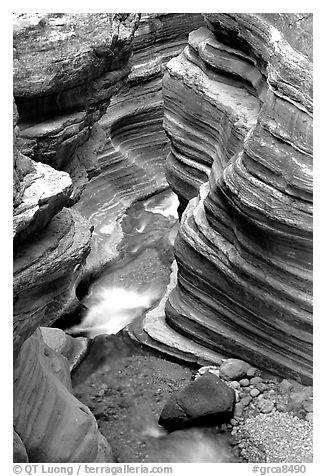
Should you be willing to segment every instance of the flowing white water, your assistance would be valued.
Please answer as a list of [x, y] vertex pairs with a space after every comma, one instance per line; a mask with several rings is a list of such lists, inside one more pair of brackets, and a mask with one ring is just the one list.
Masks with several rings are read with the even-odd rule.
[[[81, 323], [65, 330], [72, 334], [84, 334], [91, 338], [101, 334], [115, 334], [158, 302], [164, 293], [164, 285], [161, 277], [153, 274], [154, 279], [150, 284], [146, 275], [149, 271], [150, 266], [153, 262], [147, 263], [138, 257], [145, 256], [147, 251], [155, 249], [156, 257], [168, 243], [172, 248], [178, 228], [177, 211], [179, 203], [177, 196], [171, 191], [165, 191], [146, 200], [135, 203], [125, 214], [120, 221], [121, 236], [123, 240], [121, 259], [117, 261], [91, 285], [88, 295], [83, 299], [83, 304], [89, 309]], [[116, 228], [116, 223], [108, 223], [98, 226], [102, 234], [109, 235], [113, 233]], [[158, 219], [157, 214], [161, 214], [163, 218]], [[135, 279], [131, 279], [127, 276], [135, 276]], [[155, 257], [152, 252], [151, 258]]]
[[159, 203], [155, 203], [153, 198], [147, 199], [144, 203], [145, 210], [152, 213], [157, 213], [162, 215], [166, 217], [172, 217], [177, 219], [178, 215], [177, 210], [179, 205], [179, 201], [177, 195], [171, 192], [170, 194], [165, 196]]
[[103, 288], [96, 291], [92, 297], [92, 303], [84, 319], [80, 324], [67, 329], [70, 334], [81, 333], [87, 334], [88, 337], [93, 338], [98, 335], [103, 334], [115, 334], [122, 329], [133, 320], [138, 317], [146, 310], [150, 308], [159, 297], [158, 291], [155, 287], [139, 290], [127, 289], [117, 287]]
[[142, 433], [143, 436], [156, 440], [156, 445], [163, 462], [180, 463], [226, 463], [235, 462], [235, 458], [229, 450], [229, 445], [226, 436], [222, 434], [214, 436], [198, 428], [193, 428], [175, 431], [171, 433], [167, 433], [163, 428], [153, 424], [146, 427]]

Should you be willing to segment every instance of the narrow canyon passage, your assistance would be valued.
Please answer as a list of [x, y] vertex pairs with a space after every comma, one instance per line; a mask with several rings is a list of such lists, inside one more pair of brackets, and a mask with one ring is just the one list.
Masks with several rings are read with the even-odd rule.
[[13, 426], [14, 460], [20, 462], [162, 463], [169, 462], [312, 462], [313, 389], [312, 384], [312, 117], [312, 14], [152, 13], [14, 14], [13, 190], [14, 208], [14, 411]]

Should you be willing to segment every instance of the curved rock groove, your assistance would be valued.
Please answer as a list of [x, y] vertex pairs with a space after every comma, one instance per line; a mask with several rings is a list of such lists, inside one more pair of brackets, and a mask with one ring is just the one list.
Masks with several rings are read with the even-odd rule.
[[172, 328], [214, 351], [244, 359], [263, 368], [310, 383], [312, 378], [312, 101], [311, 93], [312, 68], [309, 48], [298, 41], [290, 26], [300, 35], [302, 27], [309, 31], [311, 20], [308, 15], [303, 26], [293, 25], [292, 15], [206, 14], [207, 27], [190, 34], [188, 46], [180, 56], [168, 62], [164, 85], [164, 124], [171, 143], [171, 151], [168, 160], [168, 181], [185, 209], [175, 247], [179, 280], [166, 305], [167, 322]]

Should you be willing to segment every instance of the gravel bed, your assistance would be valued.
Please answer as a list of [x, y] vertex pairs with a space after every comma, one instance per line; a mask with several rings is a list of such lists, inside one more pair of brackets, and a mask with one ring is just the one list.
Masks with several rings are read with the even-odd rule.
[[255, 417], [246, 419], [238, 426], [233, 428], [232, 434], [240, 441], [239, 446], [241, 449], [241, 456], [246, 459], [249, 463], [260, 463], [264, 462], [269, 463], [309, 463], [313, 461], [313, 429], [311, 423], [288, 413], [275, 412], [268, 414], [259, 414]]

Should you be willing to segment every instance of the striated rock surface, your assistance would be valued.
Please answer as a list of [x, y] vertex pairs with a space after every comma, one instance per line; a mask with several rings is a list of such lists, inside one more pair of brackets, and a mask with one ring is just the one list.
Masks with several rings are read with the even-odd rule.
[[169, 183], [180, 199], [182, 215], [180, 230], [175, 242], [175, 253], [178, 265], [178, 284], [170, 295], [166, 307], [167, 323], [175, 330], [204, 346], [231, 357], [238, 357], [250, 363], [309, 383], [312, 377], [312, 76], [311, 43], [304, 40], [312, 35], [312, 18], [310, 14], [206, 14], [205, 18], [207, 26], [192, 33], [183, 53], [168, 63], [164, 83], [164, 125], [172, 144], [167, 166]]
[[[108, 444], [99, 432], [95, 420], [88, 409], [72, 396], [69, 369], [76, 367], [87, 349], [87, 343], [44, 331], [47, 342], [70, 361], [45, 346], [37, 329], [40, 325], [49, 326], [64, 313], [73, 310], [77, 303], [75, 287], [90, 249], [91, 224], [75, 210], [66, 208], [78, 199], [88, 179], [97, 172], [97, 156], [103, 135], [102, 129], [95, 124], [104, 113], [112, 96], [121, 86], [131, 67], [132, 41], [139, 19], [139, 14], [14, 14], [14, 21], [14, 172], [13, 176], [14, 232], [14, 358], [15, 430], [26, 447], [29, 462], [111, 462], [112, 458]], [[13, 444], [23, 453], [16, 437]]]
[[85, 144], [92, 135], [92, 126], [104, 113], [112, 96], [121, 86], [123, 80], [130, 71], [133, 35], [139, 20], [139, 14], [121, 15], [112, 13], [100, 14], [16, 14], [14, 24], [14, 94], [20, 117], [20, 125], [21, 133], [20, 150], [34, 160], [48, 164], [58, 170], [65, 170], [71, 174], [74, 184], [74, 192], [70, 199], [72, 203], [78, 199], [85, 184], [96, 168], [96, 154], [91, 155], [89, 145]]
[[28, 462], [28, 457], [25, 446], [24, 445], [21, 439], [14, 429], [13, 431], [13, 462], [15, 463], [19, 463], [23, 462], [24, 463]]
[[14, 352], [18, 351], [21, 345], [35, 330], [40, 325], [50, 325], [75, 301], [75, 283], [80, 271], [80, 266], [85, 259], [90, 250], [90, 234], [88, 222], [75, 211], [64, 209], [52, 219], [48, 226], [43, 229], [36, 235], [27, 240], [14, 250]]
[[62, 209], [64, 204], [67, 203], [72, 189], [71, 180], [68, 174], [64, 172], [59, 172], [44, 164], [38, 163], [34, 163], [26, 157], [26, 162], [30, 165], [30, 170], [26, 178], [27, 184], [21, 199], [21, 203], [15, 208], [13, 222], [14, 242], [17, 243], [26, 239], [34, 233], [45, 226], [52, 217], [54, 215]]
[[49, 325], [60, 316], [62, 312], [76, 301], [74, 289], [76, 280], [80, 272], [82, 264], [90, 250], [90, 241], [91, 235], [89, 223], [75, 211], [62, 208], [67, 204], [72, 188], [71, 179], [67, 173], [58, 171], [47, 165], [35, 162], [21, 153], [17, 147], [20, 131], [17, 125], [18, 119], [17, 110], [14, 103], [14, 175], [13, 227], [14, 243], [14, 287], [13, 291], [14, 303], [14, 353], [16, 357], [22, 342], [30, 336], [40, 324]]
[[221, 365], [223, 356], [216, 352], [186, 337], [167, 325], [165, 315], [165, 306], [168, 298], [172, 290], [176, 285], [177, 281], [177, 267], [175, 259], [171, 266], [170, 280], [165, 293], [158, 305], [153, 309], [146, 313], [142, 318], [131, 322], [125, 329], [131, 339], [135, 340], [147, 346], [185, 362], [202, 365], [210, 364]]
[[[168, 149], [168, 141], [163, 129], [163, 111], [162, 78], [166, 63], [171, 57], [180, 53], [186, 44], [189, 32], [203, 24], [203, 17], [199, 14], [158, 14], [142, 14], [140, 22], [134, 38], [132, 69], [125, 84], [113, 98], [106, 112], [97, 124], [102, 131], [100, 145], [97, 156], [100, 173], [93, 178], [87, 186], [79, 202], [74, 206], [95, 225], [92, 248], [93, 252], [88, 261], [91, 267], [96, 266], [99, 260], [104, 262], [115, 256], [115, 247], [121, 236], [121, 230], [116, 222], [133, 202], [167, 188], [168, 184], [165, 177], [165, 161]], [[93, 256], [96, 264], [91, 261]]]
[[13, 118], [13, 189], [14, 193], [13, 198], [13, 238], [15, 246], [46, 226], [53, 216], [60, 211], [68, 203], [72, 188], [71, 179], [67, 173], [57, 171], [51, 167], [44, 164], [35, 162], [28, 157], [22, 154], [18, 149], [17, 144], [19, 141], [20, 131], [17, 125], [18, 119], [18, 114], [15, 102], [14, 101]]
[[96, 421], [89, 409], [75, 398], [71, 393], [71, 383], [68, 360], [52, 350], [43, 341], [39, 329], [28, 339], [23, 344], [14, 372], [14, 426], [27, 451], [29, 462], [79, 462], [96, 462], [100, 463], [113, 461], [112, 453], [105, 438], [99, 433]]

